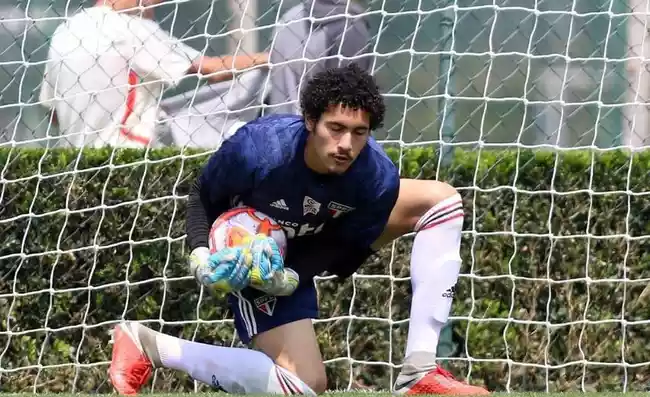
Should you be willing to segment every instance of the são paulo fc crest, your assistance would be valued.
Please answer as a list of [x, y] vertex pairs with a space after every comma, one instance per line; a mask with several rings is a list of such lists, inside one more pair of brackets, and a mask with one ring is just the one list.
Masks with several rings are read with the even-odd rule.
[[268, 316], [272, 316], [277, 300], [275, 296], [264, 295], [258, 298], [254, 299], [254, 303], [258, 310], [268, 315]]
[[320, 210], [321, 204], [319, 202], [308, 196], [305, 196], [303, 202], [303, 215], [304, 215], [310, 214], [317, 215]]
[[328, 207], [329, 211], [333, 218], [337, 218], [343, 214], [346, 213], [353, 211], [355, 208], [338, 203], [334, 201], [330, 201], [328, 205]]

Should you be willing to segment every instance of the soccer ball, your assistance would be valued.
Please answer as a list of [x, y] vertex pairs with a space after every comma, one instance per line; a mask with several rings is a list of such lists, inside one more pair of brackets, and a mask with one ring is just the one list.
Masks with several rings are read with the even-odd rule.
[[235, 247], [246, 243], [248, 239], [258, 234], [264, 234], [274, 239], [283, 257], [285, 257], [287, 242], [287, 238], [283, 228], [273, 219], [267, 215], [250, 207], [236, 207], [225, 212], [216, 219], [211, 228], [209, 235], [209, 249], [211, 254], [227, 247]]

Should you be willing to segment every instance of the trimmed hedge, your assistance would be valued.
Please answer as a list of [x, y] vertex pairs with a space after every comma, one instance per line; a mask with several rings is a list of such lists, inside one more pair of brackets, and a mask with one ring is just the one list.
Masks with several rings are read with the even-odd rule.
[[[453, 309], [455, 333], [463, 338], [459, 358], [448, 363], [454, 373], [495, 390], [539, 391], [592, 390], [645, 390], [650, 377], [650, 335], [647, 281], [650, 277], [649, 239], [650, 229], [650, 153], [563, 151], [458, 151], [451, 163], [436, 174], [438, 161], [433, 150], [417, 148], [402, 152], [391, 150], [390, 155], [402, 164], [402, 176], [445, 180], [457, 187], [464, 197], [466, 213], [462, 255], [464, 266]], [[149, 320], [152, 327], [180, 337], [227, 345], [237, 342], [224, 303], [200, 295], [193, 280], [185, 275], [184, 216], [187, 189], [208, 154], [167, 149], [151, 151], [1, 149], [0, 154], [0, 391], [111, 391], [105, 375], [110, 354], [108, 329], [119, 319]], [[372, 363], [401, 363], [407, 328], [409, 293], [408, 268], [411, 238], [400, 239], [394, 257], [389, 247], [368, 262], [360, 274], [398, 276], [393, 282], [387, 278], [358, 278], [345, 281], [322, 280], [318, 283], [323, 319], [352, 314], [356, 316], [315, 324], [330, 377], [330, 388], [346, 388], [351, 378], [355, 385], [389, 389], [391, 367]], [[179, 373], [161, 370], [153, 380], [156, 391], [192, 391], [193, 382]]]

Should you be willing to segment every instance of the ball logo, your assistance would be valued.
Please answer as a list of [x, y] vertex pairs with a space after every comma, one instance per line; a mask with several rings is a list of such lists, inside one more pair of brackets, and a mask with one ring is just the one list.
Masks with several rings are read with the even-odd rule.
[[226, 245], [229, 247], [234, 247], [243, 244], [246, 237], [250, 235], [249, 231], [242, 227], [237, 225], [231, 225], [227, 232], [227, 238]]
[[270, 236], [273, 231], [282, 230], [282, 227], [278, 224], [273, 222], [268, 218], [260, 219], [255, 216], [255, 214], [251, 214], [259, 223], [257, 226], [257, 234], [264, 234]]
[[286, 248], [286, 237], [285, 232], [282, 226], [271, 218], [264, 214], [249, 207], [234, 208], [220, 215], [213, 224], [210, 232], [209, 243], [211, 254], [223, 248], [228, 247], [235, 247], [244, 244], [247, 238], [256, 234], [262, 234], [274, 238], [283, 256]]

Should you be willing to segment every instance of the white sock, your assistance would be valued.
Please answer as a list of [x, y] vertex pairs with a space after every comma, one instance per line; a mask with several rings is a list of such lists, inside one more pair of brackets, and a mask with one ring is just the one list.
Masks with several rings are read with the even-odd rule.
[[432, 361], [435, 357], [440, 333], [447, 321], [461, 264], [460, 253], [460, 243], [463, 220], [462, 201], [460, 195], [456, 194], [433, 207], [419, 220], [415, 228], [416, 233], [412, 250], [410, 273], [413, 293], [406, 352], [406, 357], [415, 352], [431, 352]]
[[310, 388], [295, 375], [289, 371], [276, 365], [268, 356], [261, 352], [243, 348], [233, 348], [216, 346], [185, 340], [151, 330], [155, 335], [155, 342], [158, 352], [160, 361], [163, 367], [182, 371], [190, 375], [194, 379], [221, 389], [233, 394], [281, 394], [285, 395], [298, 394], [317, 395]]

